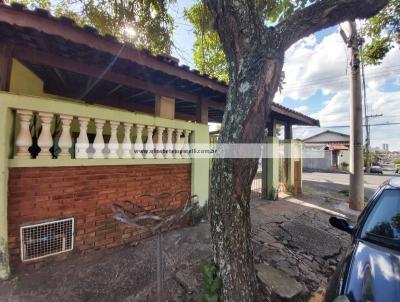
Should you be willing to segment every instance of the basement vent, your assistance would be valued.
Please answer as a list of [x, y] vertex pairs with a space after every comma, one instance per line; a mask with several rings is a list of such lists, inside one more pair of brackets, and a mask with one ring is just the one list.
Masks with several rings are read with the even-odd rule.
[[67, 219], [57, 220], [44, 223], [22, 226], [20, 230], [21, 246], [21, 257], [22, 261], [33, 260], [73, 250], [74, 220], [74, 218], [69, 218]]

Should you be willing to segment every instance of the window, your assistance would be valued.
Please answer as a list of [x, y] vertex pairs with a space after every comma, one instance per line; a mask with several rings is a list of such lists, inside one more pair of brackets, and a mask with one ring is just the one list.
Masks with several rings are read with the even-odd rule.
[[400, 244], [400, 190], [387, 189], [383, 191], [377, 203], [367, 219], [362, 231], [361, 238], [365, 239], [369, 239], [374, 241], [378, 241], [383, 243], [396, 244], [396, 245]]

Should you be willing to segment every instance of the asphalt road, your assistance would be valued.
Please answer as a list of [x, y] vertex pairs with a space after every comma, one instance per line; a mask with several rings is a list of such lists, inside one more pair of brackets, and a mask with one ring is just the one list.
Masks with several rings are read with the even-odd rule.
[[[311, 186], [311, 187], [326, 191], [338, 191], [348, 189], [349, 183], [349, 174], [334, 173], [312, 172], [303, 172], [303, 187]], [[398, 177], [400, 176], [388, 175], [371, 175], [367, 174], [369, 175], [364, 175], [365, 194], [369, 198], [382, 182], [392, 177]]]

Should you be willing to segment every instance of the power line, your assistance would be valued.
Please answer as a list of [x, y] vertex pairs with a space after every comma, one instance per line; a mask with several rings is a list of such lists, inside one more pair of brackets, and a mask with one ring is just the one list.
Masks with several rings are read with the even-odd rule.
[[[398, 125], [400, 125], [400, 122], [387, 122], [385, 123], [377, 123], [368, 125], [371, 127], [380, 126]], [[323, 129], [336, 128], [348, 128], [351, 126], [349, 125], [333, 125], [331, 126], [321, 126], [316, 128], [319, 128]], [[296, 128], [306, 128], [304, 127], [310, 128], [310, 126], [305, 126], [299, 125], [301, 126], [296, 126]], [[365, 124], [362, 125], [365, 126]]]
[[[384, 66], [379, 66], [379, 69], [374, 71], [373, 70], [370, 72], [366, 72], [367, 77], [368, 76], [376, 74], [379, 74], [389, 70], [389, 71], [392, 70], [396, 71], [397, 70], [400, 68], [400, 64], [396, 64], [398, 65]], [[345, 78], [346, 76], [346, 74], [340, 74], [342, 75], [337, 74], [336, 75], [324, 77], [316, 80], [312, 80], [300, 82], [300, 84], [314, 83], [315, 82], [326, 81], [335, 79], [340, 78]]]
[[[339, 84], [344, 82], [347, 81], [346, 75], [337, 75], [335, 76], [327, 77], [315, 80], [305, 81], [296, 83], [296, 84], [284, 86], [283, 90], [287, 89], [294, 90], [301, 89], [307, 87], [325, 84], [329, 83], [330, 84]], [[396, 66], [388, 67], [383, 67], [384, 70], [379, 70], [374, 72], [366, 73], [366, 76], [370, 78], [376, 78], [382, 76], [387, 76], [387, 72], [390, 71], [400, 71], [400, 65], [394, 65]]]

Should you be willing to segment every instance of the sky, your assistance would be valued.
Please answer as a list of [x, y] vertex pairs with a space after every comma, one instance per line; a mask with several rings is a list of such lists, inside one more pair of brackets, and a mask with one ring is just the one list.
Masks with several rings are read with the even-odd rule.
[[[296, 43], [286, 52], [284, 68], [285, 74], [285, 83], [282, 93], [277, 94], [274, 101], [312, 117], [320, 120], [321, 127], [294, 127], [294, 138], [302, 139], [326, 130], [331, 130], [343, 133], [349, 134], [349, 127], [337, 127], [349, 125], [349, 81], [347, 69], [348, 64], [346, 47], [339, 33], [339, 27], [335, 26], [316, 33]], [[389, 144], [389, 150], [400, 150], [400, 49], [397, 45], [388, 54], [380, 66], [366, 66], [365, 70], [367, 115], [381, 114], [383, 116], [369, 119], [371, 125], [375, 124], [398, 123], [398, 125], [389, 125], [371, 126], [371, 147], [382, 147], [383, 142]], [[181, 63], [194, 67], [192, 52], [194, 37], [190, 24], [185, 20], [183, 12], [185, 7], [189, 7], [193, 4], [194, 0], [178, 0], [176, 4], [172, 5], [169, 9], [175, 20], [176, 27], [173, 38], [175, 44], [173, 55], [180, 59]], [[345, 23], [343, 27], [346, 32]]]

